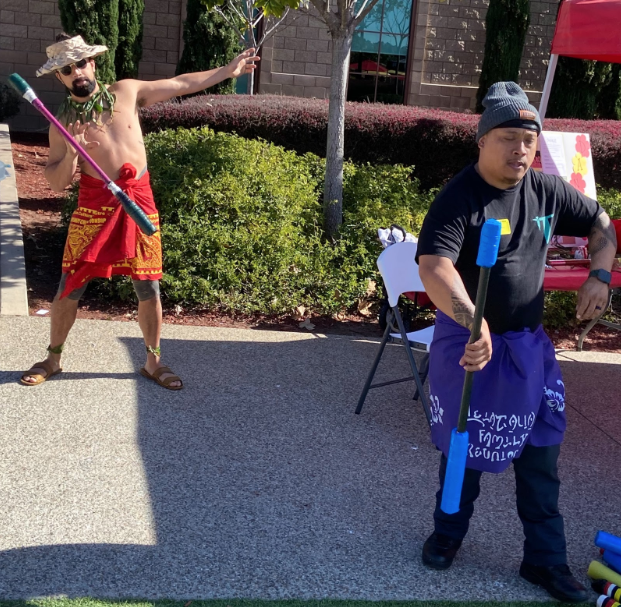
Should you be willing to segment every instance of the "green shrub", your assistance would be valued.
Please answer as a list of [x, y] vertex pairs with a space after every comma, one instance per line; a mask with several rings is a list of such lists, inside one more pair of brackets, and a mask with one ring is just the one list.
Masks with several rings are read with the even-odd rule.
[[[316, 313], [331, 314], [353, 307], [366, 295], [370, 280], [379, 280], [375, 261], [382, 248], [375, 237], [377, 228], [398, 222], [410, 231], [418, 231], [433, 195], [419, 193], [419, 183], [410, 179], [411, 167], [345, 165], [344, 222], [341, 234], [334, 244], [323, 241], [321, 196], [324, 160], [310, 154], [301, 156], [264, 141], [248, 140], [204, 128], [194, 130], [181, 129], [148, 135], [145, 140], [154, 195], [160, 209], [164, 255], [163, 293], [169, 301], [189, 306], [203, 306], [231, 313], [287, 314], [302, 305]], [[100, 289], [103, 293], [120, 297], [131, 295], [124, 278], [104, 282]], [[75, 205], [75, 194], [65, 213], [66, 218]]]
[[619, 190], [598, 188], [597, 196], [599, 204], [603, 207], [611, 219], [621, 219], [621, 193]]
[[570, 326], [577, 326], [578, 322], [576, 318], [576, 308], [577, 296], [576, 292], [551, 291], [545, 293], [544, 304], [544, 316], [543, 321], [544, 327], [548, 330], [563, 328]]
[[[150, 134], [145, 139], [152, 183], [161, 216], [164, 262], [163, 295], [168, 301], [191, 307], [200, 306], [229, 313], [288, 314], [301, 305], [318, 314], [331, 314], [353, 308], [366, 298], [370, 280], [381, 283], [375, 263], [382, 248], [376, 238], [377, 228], [397, 223], [416, 235], [436, 191], [421, 192], [417, 181], [410, 178], [411, 167], [344, 164], [344, 221], [335, 244], [324, 242], [321, 231], [322, 219], [321, 199], [324, 160], [310, 153], [303, 156], [268, 143], [204, 129], [182, 129]], [[576, 293], [546, 293], [544, 323], [549, 330], [575, 324]], [[124, 277], [117, 277], [96, 287], [100, 295], [124, 299], [134, 297], [130, 281]], [[612, 217], [621, 217], [621, 191], [599, 189], [599, 201]], [[67, 222], [77, 200], [77, 187], [67, 199], [63, 216]]]
[[21, 99], [10, 87], [5, 84], [0, 82], [0, 122], [3, 122], [19, 113]]

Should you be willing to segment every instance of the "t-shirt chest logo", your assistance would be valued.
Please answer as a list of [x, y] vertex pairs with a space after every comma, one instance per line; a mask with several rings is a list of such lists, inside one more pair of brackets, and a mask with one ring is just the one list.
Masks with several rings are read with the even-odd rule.
[[549, 244], [551, 236], [551, 225], [550, 221], [554, 216], [554, 214], [545, 216], [541, 217], [536, 217], [532, 220], [536, 222], [536, 223], [539, 230], [543, 232], [546, 240], [546, 243]]

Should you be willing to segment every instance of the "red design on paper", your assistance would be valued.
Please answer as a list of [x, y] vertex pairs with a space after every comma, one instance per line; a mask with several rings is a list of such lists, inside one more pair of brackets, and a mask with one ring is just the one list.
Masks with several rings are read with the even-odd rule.
[[576, 137], [576, 143], [575, 148], [577, 152], [581, 154], [584, 158], [588, 158], [590, 154], [590, 142], [587, 140], [586, 135], [583, 134]]
[[579, 192], [586, 193], [586, 183], [580, 173], [572, 173], [570, 180], [570, 184], [574, 186]]

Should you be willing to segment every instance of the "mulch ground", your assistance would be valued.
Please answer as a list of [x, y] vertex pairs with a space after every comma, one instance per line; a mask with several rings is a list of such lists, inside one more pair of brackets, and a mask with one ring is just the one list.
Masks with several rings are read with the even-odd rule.
[[[11, 134], [13, 156], [24, 238], [29, 305], [30, 313], [34, 314], [40, 310], [48, 310], [59, 283], [65, 232], [61, 225], [61, 215], [65, 194], [52, 192], [44, 176], [44, 171], [49, 153], [47, 135], [37, 134]], [[164, 322], [174, 324], [261, 329], [308, 332], [308, 329], [299, 327], [301, 319], [292, 317], [236, 316], [223, 315], [202, 309], [181, 309], [174, 304], [168, 304], [164, 299]], [[339, 319], [314, 315], [310, 320], [315, 327], [313, 332], [371, 337], [381, 337], [381, 331], [376, 319], [352, 315]], [[136, 304], [130, 303], [103, 301], [87, 290], [79, 309], [78, 318], [125, 321], [136, 322]], [[595, 327], [589, 334], [583, 349], [621, 353], [621, 333], [601, 327]], [[561, 330], [551, 332], [550, 337], [557, 348], [574, 349], [580, 332], [578, 327], [568, 327]]]

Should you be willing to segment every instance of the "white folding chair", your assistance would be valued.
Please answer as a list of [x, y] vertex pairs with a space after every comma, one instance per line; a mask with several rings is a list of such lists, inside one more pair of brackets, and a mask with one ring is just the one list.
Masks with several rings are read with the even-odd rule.
[[[377, 261], [377, 265], [383, 280], [393, 318], [396, 320], [399, 332], [394, 332], [391, 319], [387, 318], [387, 324], [380, 347], [366, 381], [355, 412], [360, 413], [369, 390], [375, 388], [413, 380], [416, 384], [415, 400], [420, 399], [428, 422], [430, 422], [430, 413], [423, 387], [428, 372], [429, 362], [429, 349], [433, 336], [434, 326], [407, 333], [398, 307], [399, 295], [408, 292], [424, 292], [425, 289], [419, 276], [419, 268], [415, 261], [417, 243], [401, 242], [389, 246], [382, 252]], [[388, 340], [401, 342], [404, 346], [413, 375], [400, 379], [374, 384], [372, 382]], [[425, 353], [419, 369], [416, 364], [412, 350]]]

